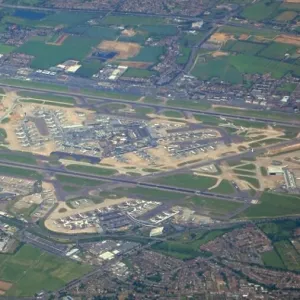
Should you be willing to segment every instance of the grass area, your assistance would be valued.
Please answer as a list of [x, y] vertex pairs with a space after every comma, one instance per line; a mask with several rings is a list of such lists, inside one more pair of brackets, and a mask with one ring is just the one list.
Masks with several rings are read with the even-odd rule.
[[280, 22], [283, 22], [290, 21], [297, 17], [297, 12], [293, 11], [285, 11], [281, 12], [277, 17], [276, 15], [276, 20]]
[[256, 178], [245, 176], [238, 176], [238, 178], [249, 183], [250, 184], [254, 187], [256, 188], [260, 188], [260, 186], [259, 182]]
[[263, 167], [260, 167], [261, 174], [264, 176], [267, 176], [268, 175], [267, 170], [266, 168], [262, 166]]
[[98, 180], [85, 179], [85, 178], [71, 176], [63, 175], [56, 175], [56, 179], [61, 183], [64, 185], [67, 184], [73, 184], [79, 186], [97, 186], [102, 184], [105, 183], [105, 182]]
[[145, 97], [143, 100], [144, 103], [157, 104], [162, 104], [163, 102], [163, 100], [156, 98]]
[[224, 194], [232, 194], [236, 191], [235, 190], [231, 183], [227, 180], [223, 179], [218, 186], [211, 190], [210, 191], [215, 193]]
[[89, 95], [92, 96], [109, 98], [116, 99], [133, 101], [137, 101], [140, 97], [135, 95], [130, 94], [120, 93], [112, 91], [103, 91], [87, 89], [83, 88], [85, 89], [81, 89], [81, 93], [85, 95]]
[[254, 164], [248, 163], [250, 164], [246, 164], [238, 166], [239, 169], [248, 170], [252, 171], [250, 170], [256, 170], [256, 165]]
[[284, 59], [286, 54], [292, 55], [297, 49], [297, 47], [293, 45], [286, 44], [273, 42], [274, 43], [272, 43], [262, 51], [261, 51], [259, 55], [264, 57], [272, 59], [276, 59], [281, 60], [279, 59]]
[[278, 90], [276, 91], [291, 93], [296, 89], [297, 85], [296, 83], [285, 83], [283, 84], [275, 90]]
[[163, 242], [158, 244], [154, 244], [151, 248], [153, 250], [178, 259], [187, 260], [195, 258], [199, 256], [210, 256], [210, 254], [206, 252], [203, 252], [198, 249], [194, 249], [194, 247], [180, 243], [167, 241], [168, 242]]
[[74, 105], [70, 104], [63, 103], [48, 101], [32, 99], [25, 99], [23, 100], [19, 100], [20, 102], [25, 103], [31, 103], [47, 105], [62, 107], [71, 107]]
[[20, 87], [24, 87], [35, 88], [45, 90], [50, 90], [67, 92], [68, 90], [69, 89], [65, 86], [58, 85], [54, 84], [44, 83], [29, 81], [20, 80], [16, 79], [2, 79], [1, 78], [0, 83]]
[[217, 107], [213, 109], [217, 112], [236, 115], [245, 116], [256, 118], [256, 117], [260, 118], [262, 117], [274, 120], [285, 121], [288, 119], [286, 118], [293, 119], [300, 119], [300, 115], [295, 115], [278, 112], [263, 111], [257, 110], [239, 109], [228, 107]]
[[264, 44], [257, 43], [245, 41], [234, 41], [230, 40], [226, 42], [227, 43], [223, 46], [222, 50], [227, 51], [236, 52], [249, 55], [254, 55], [256, 54], [266, 47]]
[[177, 174], [173, 175], [159, 178], [153, 181], [160, 184], [163, 184], [172, 186], [188, 188], [195, 189], [206, 189], [214, 185], [217, 181], [217, 179], [213, 177], [199, 176], [194, 175], [190, 174]]
[[153, 25], [166, 24], [166, 18], [156, 17], [136, 16], [113, 15], [109, 15], [102, 19], [102, 23], [108, 25], [123, 25], [127, 26], [144, 25]]
[[0, 153], [0, 159], [7, 160], [15, 162], [29, 164], [36, 165], [37, 163], [36, 158], [30, 153], [23, 153], [9, 152], [7, 153]]
[[183, 116], [181, 112], [169, 110], [164, 110], [163, 113], [164, 116], [171, 118], [183, 118]]
[[161, 190], [148, 188], [140, 187], [135, 187], [131, 188], [118, 188], [111, 191], [111, 194], [115, 194], [121, 196], [128, 196], [135, 195], [140, 196], [146, 199], [153, 200], [158, 200], [156, 201], [165, 200], [171, 201], [174, 200], [179, 200], [184, 199], [185, 195], [174, 192], [165, 191]]
[[101, 108], [111, 110], [116, 110], [125, 109], [126, 107], [126, 105], [121, 103], [109, 103], [101, 105]]
[[160, 252], [166, 255], [185, 260], [194, 258], [198, 256], [210, 256], [210, 253], [206, 252], [200, 251], [200, 246], [201, 246], [213, 240], [222, 235], [227, 231], [224, 230], [211, 230], [213, 231], [196, 233], [191, 233], [188, 239], [184, 236], [180, 236], [180, 240], [172, 241], [168, 241], [153, 245], [152, 250]]
[[261, 197], [259, 204], [253, 205], [246, 210], [242, 216], [249, 218], [275, 217], [283, 216], [294, 215], [300, 214], [300, 197], [283, 194], [277, 194], [268, 192], [264, 192]]
[[75, 74], [81, 77], [88, 78], [92, 77], [93, 75], [98, 73], [101, 68], [102, 70], [103, 65], [100, 61], [96, 60], [91, 60], [93, 61], [84, 61], [82, 62], [82, 66], [77, 70]]
[[197, 62], [191, 72], [193, 76], [194, 76], [201, 80], [209, 80], [213, 78], [219, 78], [219, 80], [231, 83], [232, 84], [239, 84], [243, 82], [243, 77], [241, 73], [234, 65], [230, 63], [229, 57], [223, 57], [221, 58], [212, 58], [205, 62]]
[[261, 141], [250, 143], [249, 146], [253, 148], [260, 147], [267, 145], [269, 145], [279, 143], [284, 141], [282, 139], [274, 138], [269, 138], [271, 139], [266, 139]]
[[220, 28], [220, 32], [224, 32], [227, 33], [232, 34], [236, 37], [238, 37], [243, 34], [257, 36], [262, 36], [266, 38], [272, 39], [276, 37], [278, 34], [278, 32], [274, 30], [270, 29], [264, 29], [252, 27], [252, 28], [247, 27], [243, 27], [231, 26], [225, 25]]
[[178, 64], [183, 64], [183, 65], [187, 63], [191, 52], [191, 49], [187, 47], [181, 46], [180, 45], [179, 51], [180, 51], [179, 55], [176, 60]]
[[27, 169], [24, 168], [24, 169], [12, 167], [4, 166], [0, 166], [0, 174], [6, 175], [9, 176], [23, 177], [33, 179], [40, 180], [44, 177], [41, 174], [35, 171]]
[[49, 254], [29, 245], [23, 245], [14, 255], [8, 255], [0, 254], [0, 280], [12, 282], [13, 286], [7, 293], [7, 296], [23, 297], [32, 296], [41, 290], [52, 291], [59, 289], [67, 283], [77, 278], [82, 276], [92, 270], [92, 267], [87, 265], [83, 265], [70, 260], [52, 255]]
[[145, 172], [152, 173], [158, 172], [161, 170], [150, 168], [145, 168], [141, 170]]
[[239, 169], [235, 169], [233, 170], [235, 174], [250, 176], [254, 176], [257, 174], [251, 171], [243, 170]]
[[262, 259], [265, 266], [268, 267], [276, 268], [285, 269], [285, 267], [280, 257], [275, 250], [270, 250], [272, 251], [269, 251], [262, 253]]
[[275, 15], [280, 5], [280, 2], [278, 2], [274, 1], [274, 2], [267, 0], [263, 0], [250, 5], [251, 6], [246, 6], [243, 11], [242, 10], [241, 16], [248, 20], [259, 21], [265, 20]]
[[113, 175], [117, 173], [117, 170], [113, 169], [112, 169], [97, 167], [82, 165], [71, 164], [71, 165], [66, 166], [66, 169], [77, 172], [92, 174], [98, 175], [109, 176]]
[[81, 188], [77, 186], [71, 185], [63, 185], [62, 188], [65, 192], [72, 193], [79, 191]]
[[154, 109], [149, 107], [137, 106], [139, 107], [135, 107], [134, 109], [136, 114], [142, 116], [146, 116], [148, 114], [154, 113]]
[[139, 53], [135, 56], [127, 60], [131, 61], [146, 62], [155, 64], [159, 62], [159, 59], [161, 55], [163, 55], [165, 48], [161, 46], [152, 46], [154, 47], [149, 46], [145, 46], [141, 48]]
[[37, 41], [29, 41], [24, 44], [17, 49], [16, 48], [16, 52], [34, 56], [35, 57], [32, 62], [31, 65], [32, 68], [41, 69], [47, 69], [56, 65], [62, 63], [67, 60], [71, 59], [80, 61], [87, 56], [92, 47], [97, 45], [99, 42], [99, 40], [85, 37], [69, 36], [60, 46], [47, 44], [43, 42]]
[[181, 100], [171, 100], [167, 101], [166, 105], [172, 107], [177, 107], [189, 109], [202, 110], [207, 110], [211, 108], [211, 104], [209, 102], [203, 101], [199, 101]]
[[205, 124], [214, 125], [218, 125], [223, 121], [220, 118], [212, 116], [206, 115], [202, 115], [194, 114], [194, 118], [198, 121], [200, 121]]
[[275, 242], [274, 244], [275, 248], [281, 259], [284, 264], [288, 270], [296, 271], [300, 271], [300, 256], [296, 249], [294, 247], [289, 240], [281, 240], [283, 241]]
[[150, 70], [144, 69], [132, 68], [128, 68], [124, 74], [123, 73], [122, 77], [141, 78], [149, 78], [154, 75], [155, 75], [155, 72]]
[[213, 215], [222, 215], [227, 214], [241, 207], [244, 204], [238, 202], [226, 201], [214, 198], [203, 197], [199, 196], [194, 196], [189, 199], [197, 208], [202, 210], [203, 211], [207, 211], [207, 210]]
[[259, 228], [274, 242], [285, 240], [292, 238], [294, 235], [295, 230], [299, 227], [300, 223], [299, 220], [279, 220], [281, 221], [268, 222], [260, 224], [259, 223]]
[[69, 104], [74, 104], [75, 101], [73, 97], [65, 96], [59, 96], [48, 93], [38, 93], [26, 91], [21, 91], [17, 93], [21, 97], [35, 99], [45, 100], [59, 102]]
[[16, 48], [16, 47], [0, 43], [0, 54], [7, 54], [13, 52]]

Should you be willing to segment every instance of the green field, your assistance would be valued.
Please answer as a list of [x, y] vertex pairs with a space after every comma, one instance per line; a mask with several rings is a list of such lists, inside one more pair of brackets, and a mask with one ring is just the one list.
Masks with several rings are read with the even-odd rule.
[[138, 30], [149, 33], [150, 36], [163, 36], [176, 35], [177, 31], [177, 29], [175, 26], [169, 25], [160, 25], [154, 24], [152, 25], [143, 25], [138, 27]]
[[107, 103], [109, 104], [104, 104], [100, 106], [101, 108], [110, 110], [114, 111], [118, 110], [127, 108], [126, 107], [126, 105], [121, 103]]
[[83, 173], [92, 174], [98, 175], [109, 176], [113, 175], [117, 173], [117, 170], [113, 169], [112, 169], [97, 167], [82, 165], [71, 164], [71, 165], [66, 166], [66, 169], [72, 171]]
[[280, 60], [285, 58], [285, 54], [287, 54], [292, 55], [297, 49], [297, 47], [292, 45], [279, 43], [274, 42], [272, 43], [262, 51], [261, 51], [259, 55], [264, 57], [272, 59], [276, 59]]
[[220, 32], [224, 32], [235, 35], [237, 37], [238, 37], [243, 34], [251, 35], [256, 36], [262, 36], [266, 38], [272, 39], [276, 37], [278, 34], [279, 33], [274, 30], [270, 29], [257, 29], [254, 27], [250, 28], [246, 27], [241, 27], [231, 26], [225, 25], [220, 28]]
[[183, 65], [187, 63], [191, 52], [191, 49], [187, 47], [181, 46], [180, 45], [180, 50], [179, 48], [180, 53], [176, 60], [178, 64], [183, 64]]
[[234, 173], [236, 174], [250, 176], [254, 176], [257, 174], [252, 171], [249, 171], [241, 169], [233, 169]]
[[5, 166], [0, 166], [0, 174], [6, 175], [9, 176], [23, 177], [37, 180], [41, 180], [43, 176], [37, 172], [32, 170]]
[[69, 104], [74, 104], [75, 101], [73, 97], [65, 96], [59, 96], [48, 93], [38, 93], [26, 91], [17, 92], [20, 97], [35, 99], [45, 100], [59, 102]]
[[256, 170], [256, 165], [249, 163], [251, 164], [247, 164], [239, 165], [238, 168], [239, 169], [247, 170], [251, 171]]
[[10, 53], [15, 50], [16, 47], [0, 43], [0, 54], [6, 54]]
[[24, 245], [14, 255], [8, 255], [0, 254], [0, 280], [12, 282], [13, 286], [7, 293], [8, 296], [22, 297], [29, 296], [34, 296], [34, 294], [42, 290], [49, 291], [53, 291], [59, 289], [67, 283], [77, 278], [82, 276], [92, 270], [92, 266], [85, 265], [85, 266], [67, 259], [51, 255], [38, 249], [28, 245]]
[[[259, 117], [263, 117], [274, 120], [274, 121], [278, 120], [279, 121], [286, 120], [287, 118], [292, 119], [300, 119], [300, 116], [296, 114], [292, 115], [293, 114], [289, 114], [278, 112], [263, 111], [255, 110], [237, 109], [229, 107], [217, 107], [213, 109], [217, 112], [228, 114], [233, 114], [243, 116], [254, 117], [252, 118]], [[255, 121], [251, 123], [255, 124]]]
[[10, 161], [22, 163], [36, 165], [37, 163], [36, 158], [30, 153], [18, 153], [13, 152], [9, 153], [0, 153], [0, 159], [3, 160], [8, 160]]
[[185, 260], [194, 258], [198, 256], [210, 256], [210, 253], [201, 251], [199, 247], [223, 235], [227, 231], [223, 230], [211, 230], [213, 231], [203, 232], [192, 234], [190, 234], [194, 236], [187, 239], [185, 236], [181, 237], [179, 241], [168, 241], [157, 244], [151, 247], [155, 251], [160, 252], [168, 256], [171, 256], [176, 258]]
[[144, 69], [132, 68], [128, 68], [124, 74], [121, 76], [124, 77], [143, 78], [149, 78], [157, 73], [154, 73], [156, 72], [150, 70]]
[[111, 191], [111, 195], [115, 194], [121, 196], [128, 196], [133, 195], [140, 196], [146, 199], [160, 201], [164, 200], [169, 201], [176, 200], [180, 200], [184, 199], [185, 195], [179, 193], [166, 191], [155, 189], [140, 187], [133, 187], [131, 188], [118, 188]]
[[87, 179], [79, 177], [70, 176], [66, 175], [56, 175], [56, 178], [60, 183], [65, 184], [73, 184], [79, 186], [97, 186], [105, 183], [104, 181]]
[[260, 186], [259, 182], [256, 178], [252, 177], [244, 176], [238, 176], [238, 178], [249, 183], [250, 184], [255, 188], [260, 188]]
[[169, 185], [172, 186], [188, 188], [193, 189], [206, 189], [214, 185], [217, 181], [217, 179], [213, 177], [198, 176], [190, 174], [177, 174], [169, 176], [157, 178], [154, 182], [161, 184]]
[[283, 241], [276, 242], [275, 241], [274, 246], [282, 261], [288, 270], [299, 271], [300, 269], [300, 256], [299, 254], [290, 241], [286, 240], [281, 240]]
[[234, 84], [239, 84], [243, 82], [243, 78], [240, 72], [230, 61], [229, 57], [224, 57], [220, 58], [210, 59], [206, 62], [200, 62], [196, 63], [194, 68], [192, 70], [191, 74], [201, 80], [210, 80], [213, 78], [219, 78], [219, 80], [225, 81]]
[[151, 63], [155, 64], [159, 62], [159, 57], [163, 54], [165, 50], [164, 47], [160, 46], [152, 46], [154, 47], [149, 46], [145, 46], [141, 48], [139, 53], [135, 56], [128, 59], [130, 61], [134, 61]]
[[262, 253], [262, 258], [263, 262], [266, 267], [271, 267], [276, 268], [285, 269], [285, 267], [280, 257], [275, 250], [270, 250], [272, 251], [269, 251]]
[[146, 25], [151, 25], [166, 24], [166, 18], [156, 17], [135, 16], [126, 16], [122, 15], [120, 16], [113, 15], [109, 15], [102, 19], [102, 23], [104, 24], [111, 25], [123, 25], [127, 26]]
[[203, 213], [203, 211], [207, 211], [212, 215], [218, 216], [227, 214], [241, 207], [244, 204], [240, 203], [231, 201], [226, 201], [214, 198], [210, 198], [198, 196], [194, 196], [192, 197], [187, 200], [191, 200], [195, 207], [195, 208], [200, 209]]
[[69, 36], [64, 42], [61, 46], [52, 45], [46, 44], [42, 42], [36, 41], [29, 41], [14, 51], [16, 52], [34, 56], [35, 57], [30, 66], [37, 69], [47, 69], [58, 64], [62, 63], [67, 60], [76, 60], [80, 61], [84, 59], [88, 54], [91, 50], [93, 46], [96, 46], [99, 42], [99, 40], [90, 38], [74, 36]]
[[241, 16], [248, 20], [259, 21], [265, 20], [275, 15], [280, 5], [280, 2], [278, 2], [274, 1], [274, 2], [267, 0], [263, 0], [250, 5], [245, 8], [242, 13]]
[[300, 197], [282, 194], [278, 194], [265, 192], [261, 196], [259, 204], [253, 205], [246, 210], [242, 216], [249, 218], [275, 217], [282, 216], [295, 215], [300, 214]]
[[164, 110], [163, 113], [164, 116], [171, 118], [182, 118], [184, 117], [181, 112], [170, 110]]
[[222, 194], [232, 194], [236, 191], [235, 190], [231, 183], [227, 180], [225, 180], [223, 179], [218, 186], [213, 189], [209, 190], [212, 192]]
[[138, 107], [134, 107], [135, 113], [140, 116], [146, 116], [148, 114], [154, 113], [154, 109], [150, 107], [136, 106]]
[[236, 52], [249, 55], [254, 55], [261, 51], [261, 50], [265, 48], [265, 45], [263, 44], [255, 43], [244, 41], [231, 41], [231, 40], [227, 42], [223, 48], [223, 50], [227, 51]]
[[205, 101], [197, 101], [183, 100], [179, 100], [175, 99], [177, 100], [171, 100], [167, 101], [166, 105], [172, 107], [176, 107], [190, 109], [206, 110], [210, 108], [211, 106], [211, 104], [209, 102]]
[[84, 61], [82, 62], [82, 66], [77, 70], [75, 74], [82, 77], [87, 78], [89, 78], [98, 73], [103, 66], [103, 65], [100, 61], [96, 60], [91, 60], [93, 61]]
[[269, 145], [279, 143], [283, 141], [284, 141], [284, 140], [276, 138], [269, 138], [271, 139], [266, 139], [261, 141], [250, 143], [249, 146], [253, 148], [260, 147], [267, 145]]

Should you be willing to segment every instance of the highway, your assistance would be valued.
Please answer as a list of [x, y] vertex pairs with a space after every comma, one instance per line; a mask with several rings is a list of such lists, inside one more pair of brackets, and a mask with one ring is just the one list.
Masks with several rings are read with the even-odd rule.
[[[169, 105], [142, 103], [135, 101], [117, 99], [97, 96], [86, 95], [82, 93], [67, 91], [69, 92], [59, 91], [54, 91], [50, 89], [45, 89], [25, 87], [14, 85], [0, 83], [0, 87], [7, 88], [18, 89], [23, 91], [51, 93], [51, 94], [61, 96], [72, 96], [70, 97], [84, 96], [86, 100], [101, 101], [101, 102], [106, 101], [110, 102], [132, 104], [130, 105], [149, 107], [155, 109], [171, 109], [175, 111], [184, 112], [188, 112], [202, 115], [222, 118], [226, 118], [234, 120], [241, 120], [246, 121], [280, 125], [285, 126], [296, 127], [300, 127], [300, 121], [294, 120], [289, 121], [291, 114], [286, 113], [287, 121], [277, 120], [272, 119], [268, 118], [258, 117], [245, 116], [241, 116], [234, 114], [222, 113], [197, 109], [180, 107], [173, 107]], [[91, 103], [88, 107], [95, 107]], [[80, 106], [84, 108], [86, 106]]]

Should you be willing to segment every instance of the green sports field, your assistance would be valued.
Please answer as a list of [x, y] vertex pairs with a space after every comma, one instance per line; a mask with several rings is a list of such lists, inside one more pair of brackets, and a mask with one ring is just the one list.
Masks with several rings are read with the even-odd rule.
[[51, 291], [58, 289], [67, 283], [83, 275], [92, 270], [92, 266], [83, 265], [64, 258], [54, 256], [40, 250], [29, 245], [24, 245], [14, 255], [8, 255], [0, 254], [0, 280], [11, 282], [13, 284], [10, 290], [8, 290], [7, 295], [18, 297], [32, 296], [36, 293], [42, 290]]

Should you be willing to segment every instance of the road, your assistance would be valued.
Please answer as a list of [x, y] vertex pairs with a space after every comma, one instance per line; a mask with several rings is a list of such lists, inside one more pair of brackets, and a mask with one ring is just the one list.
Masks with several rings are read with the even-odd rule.
[[[117, 99], [97, 96], [85, 95], [79, 92], [72, 92], [54, 91], [50, 89], [44, 89], [25, 87], [14, 85], [0, 83], [0, 87], [7, 88], [18, 89], [23, 91], [51, 93], [52, 95], [77, 97], [80, 96], [84, 96], [86, 100], [100, 101], [101, 102], [106, 101], [115, 103], [119, 103], [132, 104], [130, 105], [149, 107], [155, 109], [171, 109], [175, 111], [184, 112], [188, 112], [197, 114], [202, 115], [222, 118], [226, 118], [234, 120], [240, 120], [252, 122], [265, 123], [270, 125], [274, 124], [283, 126], [298, 127], [300, 126], [300, 121], [294, 120], [289, 121], [291, 116], [292, 115], [287, 113], [287, 121], [274, 120], [274, 119], [259, 117], [243, 116], [239, 116], [235, 114], [222, 113], [216, 112], [197, 109], [188, 108], [180, 107], [174, 107], [160, 104], [156, 104], [142, 103], [136, 101], [124, 100]], [[87, 107], [94, 107], [91, 103], [91, 105]], [[87, 105], [82, 105], [81, 107], [85, 107]]]

